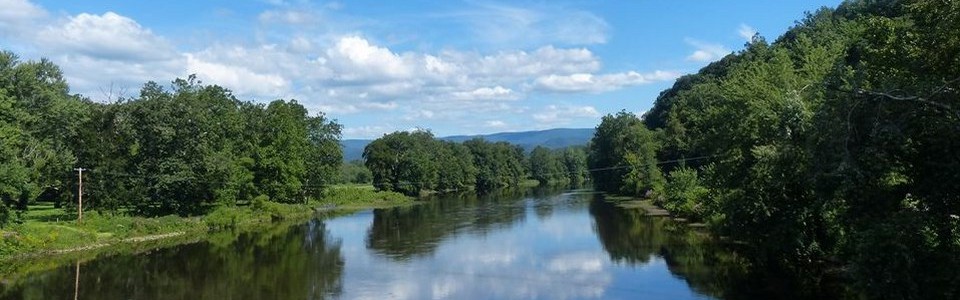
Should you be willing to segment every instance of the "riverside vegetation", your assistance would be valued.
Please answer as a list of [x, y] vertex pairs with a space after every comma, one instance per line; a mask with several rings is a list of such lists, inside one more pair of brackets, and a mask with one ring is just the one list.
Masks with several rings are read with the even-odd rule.
[[755, 269], [783, 271], [816, 287], [818, 274], [828, 274], [853, 283], [852, 294], [860, 297], [890, 299], [956, 299], [960, 293], [960, 127], [960, 1], [919, 1], [848, 1], [833, 9], [825, 8], [811, 13], [772, 43], [757, 35], [745, 48], [680, 79], [659, 95], [652, 109], [641, 117], [625, 112], [603, 117], [589, 150], [590, 169], [608, 168], [591, 174], [597, 188], [607, 192], [649, 196], [676, 215], [706, 223], [714, 233], [742, 243]]
[[[306, 219], [318, 208], [354, 209], [412, 204], [412, 196], [477, 187], [480, 192], [504, 186], [519, 186], [526, 182], [528, 166], [523, 149], [514, 145], [473, 140], [462, 144], [435, 141], [428, 131], [388, 134], [368, 147], [366, 163], [343, 162], [339, 141], [341, 126], [321, 113], [312, 116], [296, 100], [277, 100], [264, 105], [238, 99], [228, 90], [215, 85], [205, 85], [194, 76], [173, 81], [169, 88], [148, 81], [136, 97], [115, 96], [110, 103], [94, 102], [80, 95], [71, 95], [59, 67], [47, 60], [21, 61], [12, 52], [0, 52], [0, 234], [0, 259], [87, 249], [104, 245], [179, 234], [250, 227], [282, 219]], [[565, 164], [579, 169], [557, 169], [561, 155], [533, 161], [550, 164], [551, 180], [540, 179], [545, 184], [566, 178], [562, 173], [576, 174], [570, 182], [582, 183], [586, 178], [584, 149], [553, 150], [568, 154]], [[84, 222], [76, 224], [79, 181], [75, 168], [83, 168]], [[401, 165], [386, 165], [380, 158], [402, 155]], [[435, 146], [441, 153], [424, 152]], [[441, 159], [434, 165], [432, 154]]]
[[[625, 112], [604, 116], [589, 147], [559, 150], [535, 149], [529, 154], [518, 146], [475, 139], [462, 143], [442, 142], [425, 130], [390, 133], [366, 146], [363, 165], [355, 163], [340, 171], [339, 126], [321, 114], [312, 116], [296, 101], [277, 100], [266, 105], [237, 100], [222, 87], [203, 85], [193, 77], [176, 80], [169, 90], [151, 82], [145, 85], [138, 96], [103, 105], [69, 93], [58, 68], [48, 61], [19, 62], [11, 52], [0, 55], [0, 217], [4, 242], [24, 239], [34, 205], [45, 202], [72, 212], [76, 188], [74, 167], [90, 167], [90, 208], [99, 214], [129, 217], [130, 235], [148, 232], [166, 219], [177, 220], [173, 226], [197, 226], [182, 220], [192, 220], [209, 228], [239, 220], [283, 214], [382, 192], [411, 196], [470, 189], [482, 192], [519, 185], [528, 177], [540, 182], [592, 182], [596, 190], [647, 198], [678, 216], [706, 225], [712, 233], [736, 243], [753, 271], [791, 277], [799, 298], [827, 277], [851, 283], [842, 293], [857, 298], [954, 299], [960, 295], [960, 171], [960, 2], [944, 0], [904, 0], [900, 1], [853, 1], [812, 12], [772, 43], [757, 34], [745, 48], [680, 79], [658, 96], [652, 109], [641, 116]], [[368, 182], [374, 187], [347, 191], [328, 188], [335, 182]], [[338, 199], [324, 202], [326, 191]]]
[[[114, 97], [110, 103], [93, 102], [82, 96], [68, 94], [68, 87], [59, 68], [48, 60], [21, 62], [14, 53], [0, 51], [0, 259], [68, 250], [179, 233], [248, 226], [273, 220], [305, 218], [313, 213], [314, 208], [334, 205], [354, 207], [408, 204], [412, 199], [399, 194], [354, 187], [328, 189], [341, 175], [340, 125], [327, 119], [322, 113], [312, 116], [296, 101], [277, 100], [265, 105], [238, 100], [227, 89], [202, 83], [193, 76], [175, 80], [169, 88], [150, 82], [144, 85], [137, 97]], [[78, 177], [73, 168], [83, 167], [84, 218], [82, 224], [76, 224]]]

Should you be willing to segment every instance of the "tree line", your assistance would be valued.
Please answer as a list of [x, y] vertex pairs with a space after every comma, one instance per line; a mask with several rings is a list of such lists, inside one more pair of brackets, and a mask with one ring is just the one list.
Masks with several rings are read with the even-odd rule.
[[68, 207], [76, 205], [78, 176], [74, 168], [84, 168], [84, 207], [104, 211], [122, 211], [142, 215], [199, 215], [215, 207], [248, 202], [254, 198], [287, 203], [300, 203], [320, 196], [323, 187], [337, 179], [342, 158], [339, 142], [341, 125], [328, 119], [323, 113], [310, 115], [305, 107], [294, 100], [278, 100], [265, 104], [239, 100], [228, 90], [215, 85], [205, 85], [193, 76], [175, 80], [168, 88], [153, 82], [146, 83], [136, 97], [118, 97], [110, 103], [98, 103], [79, 95], [71, 95], [60, 69], [48, 60], [22, 61], [13, 53], [0, 51], [0, 203], [0, 225], [16, 218], [16, 212], [26, 210], [28, 205], [38, 201], [49, 201]]
[[625, 112], [604, 117], [589, 148], [589, 168], [608, 168], [591, 173], [597, 188], [608, 192], [649, 195], [676, 214], [708, 223], [718, 234], [746, 243], [756, 266], [790, 269], [798, 273], [837, 268], [854, 280], [856, 289], [870, 298], [949, 299], [960, 295], [960, 138], [960, 1], [917, 0], [913, 1], [848, 1], [833, 9], [824, 8], [809, 14], [771, 44], [758, 35], [741, 50], [680, 79], [659, 95], [652, 109], [641, 117]]
[[578, 185], [586, 181], [586, 157], [584, 149], [575, 147], [553, 150], [542, 147], [534, 148], [529, 157], [523, 147], [505, 142], [492, 142], [478, 138], [459, 143], [437, 139], [427, 130], [400, 131], [384, 135], [368, 144], [363, 152], [364, 164], [371, 171], [373, 186], [379, 190], [389, 190], [411, 195], [419, 195], [423, 193], [454, 191], [473, 189], [481, 193], [504, 187], [516, 187], [524, 180], [531, 176], [541, 184], [564, 183]]

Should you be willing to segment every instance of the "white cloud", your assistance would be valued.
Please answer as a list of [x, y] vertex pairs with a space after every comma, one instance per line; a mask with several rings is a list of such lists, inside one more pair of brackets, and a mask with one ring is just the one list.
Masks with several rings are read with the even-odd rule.
[[339, 39], [335, 45], [326, 51], [328, 59], [327, 63], [337, 67], [338, 71], [336, 79], [342, 81], [359, 81], [367, 79], [384, 79], [388, 78], [399, 79], [406, 78], [412, 74], [412, 58], [399, 55], [386, 48], [376, 46], [371, 44], [365, 39], [355, 36], [348, 36]]
[[300, 25], [317, 22], [319, 17], [303, 10], [268, 10], [258, 14], [258, 20], [263, 23], [283, 23], [287, 24]]
[[39, 44], [47, 48], [52, 48], [63, 53], [78, 54], [100, 59], [134, 61], [145, 62], [171, 59], [177, 55], [172, 46], [165, 40], [131, 19], [112, 12], [107, 12], [102, 15], [95, 15], [83, 13], [70, 17], [64, 23], [48, 27], [40, 32], [37, 37]]
[[515, 99], [517, 96], [513, 90], [498, 85], [494, 87], [483, 87], [475, 89], [471, 91], [454, 92], [453, 94], [454, 98], [464, 100], [500, 100]]
[[363, 108], [367, 108], [379, 110], [393, 110], [399, 107], [399, 105], [395, 102], [370, 102], [366, 103], [362, 103], [359, 105]]
[[374, 125], [372, 126], [344, 127], [343, 132], [344, 136], [348, 136], [352, 138], [378, 138], [389, 130], [391, 129], [387, 126]]
[[687, 57], [687, 61], [706, 62], [717, 60], [731, 53], [732, 51], [724, 46], [723, 45], [706, 43], [698, 40], [687, 38], [686, 43], [696, 48], [694, 52]]
[[594, 56], [592, 52], [583, 48], [559, 49], [552, 46], [544, 46], [532, 52], [521, 51], [507, 52], [500, 52], [495, 55], [479, 56], [468, 53], [445, 52], [446, 56], [453, 61], [459, 61], [465, 64], [467, 69], [482, 76], [495, 76], [499, 78], [524, 78], [547, 74], [567, 74], [587, 72], [593, 72], [600, 69], [600, 63], [598, 58]]
[[22, 29], [29, 28], [32, 23], [38, 19], [46, 17], [47, 13], [45, 10], [25, 0], [0, 0], [0, 25], [0, 33], [21, 33]]
[[569, 273], [597, 273], [602, 272], [605, 264], [603, 257], [594, 253], [575, 253], [558, 256], [550, 260], [547, 265], [547, 269], [552, 272]]
[[754, 28], [748, 25], [744, 24], [740, 24], [739, 28], [738, 29], [738, 35], [742, 38], [748, 42], [751, 42], [754, 35], [757, 34], [757, 30]]
[[412, 112], [404, 117], [404, 120], [409, 121], [415, 121], [423, 119], [430, 119], [434, 118], [435, 113], [433, 111], [424, 109], [420, 109]]
[[632, 71], [621, 73], [599, 75], [595, 75], [587, 73], [580, 73], [568, 75], [550, 75], [537, 78], [535, 84], [540, 89], [558, 92], [601, 92], [619, 89], [625, 87], [646, 84], [658, 81], [666, 81], [676, 79], [680, 74], [672, 71], [659, 71], [643, 74]]
[[[467, 15], [469, 25], [497, 12], [505, 13], [482, 26], [508, 25], [495, 34], [517, 34], [503, 39], [514, 43], [495, 51], [447, 49], [437, 51], [407, 50], [378, 42], [360, 30], [344, 30], [334, 21], [351, 18], [332, 13], [335, 7], [315, 6], [298, 1], [278, 1], [277, 6], [252, 17], [256, 35], [247, 41], [210, 39], [182, 48], [146, 24], [114, 12], [52, 16], [40, 6], [24, 0], [0, 0], [0, 12], [0, 38], [12, 48], [28, 53], [28, 58], [47, 57], [62, 67], [73, 92], [102, 100], [100, 89], [114, 87], [125, 89], [131, 97], [144, 82], [155, 81], [162, 83], [194, 73], [205, 83], [223, 85], [242, 99], [264, 101], [278, 98], [297, 99], [311, 110], [339, 114], [397, 111], [383, 116], [384, 124], [413, 118], [452, 121], [466, 128], [504, 128], [515, 125], [513, 118], [528, 115], [529, 105], [520, 100], [545, 92], [596, 93], [672, 78], [674, 73], [661, 71], [649, 73], [628, 70], [621, 73], [603, 74], [601, 59], [589, 49], [575, 45], [604, 43], [607, 37], [607, 23], [590, 13], [561, 7], [519, 7], [482, 5], [479, 14]], [[556, 107], [551, 111], [540, 111], [539, 120], [552, 122], [568, 115], [595, 115], [597, 110], [577, 112], [566, 107]], [[348, 128], [346, 136], [379, 134], [396, 127], [382, 125]], [[496, 122], [472, 118], [477, 114], [498, 114]], [[308, 11], [296, 11], [303, 6]]]
[[274, 95], [268, 98], [278, 98], [284, 94], [290, 84], [288, 81], [281, 76], [276, 74], [264, 74], [252, 71], [246, 68], [238, 66], [205, 61], [191, 54], [187, 54], [187, 72], [193, 74], [197, 74], [199, 78], [207, 82], [232, 88], [237, 94], [246, 95]]
[[96, 100], [114, 100], [104, 94], [103, 89], [125, 90], [125, 95], [113, 95], [117, 96], [137, 96], [140, 86], [149, 81], [154, 81], [162, 83], [167, 82], [175, 78], [185, 76], [183, 67], [186, 62], [184, 57], [176, 57], [169, 60], [148, 62], [101, 59], [82, 55], [65, 54], [51, 57], [62, 68], [65, 78], [70, 85], [72, 92], [82, 94]]
[[476, 6], [467, 11], [450, 15], [458, 21], [467, 22], [472, 28], [478, 39], [494, 44], [515, 46], [520, 45], [553, 44], [555, 43], [573, 45], [602, 44], [607, 42], [609, 27], [605, 20], [589, 12], [580, 10], [570, 9], [556, 5], [533, 7], [523, 7], [498, 4], [484, 3]]
[[8, 37], [12, 46], [24, 49], [35, 49], [41, 56], [49, 58], [60, 66], [71, 86], [72, 92], [86, 94], [94, 99], [107, 100], [102, 90], [125, 90], [126, 96], [135, 95], [138, 88], [147, 81], [165, 81], [184, 75], [185, 58], [167, 41], [129, 18], [110, 12], [99, 15], [82, 13], [78, 15], [52, 19], [42, 8], [25, 1], [0, 0], [0, 6], [5, 8], [0, 14], [0, 31], [14, 30]]
[[491, 120], [489, 121], [484, 122], [484, 127], [494, 129], [503, 129], [509, 126], [504, 121], [498, 120]]
[[600, 116], [600, 114], [593, 106], [553, 105], [549, 105], [540, 112], [533, 115], [533, 119], [537, 121], [542, 125], [556, 125], [568, 123], [571, 119], [578, 118], [595, 118]]

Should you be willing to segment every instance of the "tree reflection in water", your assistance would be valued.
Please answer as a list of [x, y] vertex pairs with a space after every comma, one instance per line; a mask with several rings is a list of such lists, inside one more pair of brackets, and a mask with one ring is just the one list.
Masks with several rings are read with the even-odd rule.
[[388, 209], [379, 209], [374, 211], [373, 221], [366, 239], [367, 247], [380, 254], [399, 260], [408, 260], [413, 258], [432, 254], [444, 239], [460, 233], [486, 234], [498, 228], [508, 228], [513, 224], [524, 219], [526, 209], [523, 202], [518, 200], [531, 191], [521, 189], [497, 190], [492, 193], [480, 196], [470, 193], [436, 199], [420, 205]]
[[691, 228], [684, 223], [674, 221], [668, 218], [647, 216], [642, 209], [626, 209], [604, 200], [602, 195], [598, 195], [590, 204], [589, 211], [594, 219], [594, 229], [603, 247], [614, 262], [631, 265], [642, 265], [650, 263], [651, 259], [662, 258], [673, 275], [684, 280], [691, 288], [699, 293], [722, 299], [831, 299], [842, 298], [843, 293], [833, 282], [827, 282], [821, 287], [818, 280], [815, 284], [793, 279], [777, 271], [753, 269], [748, 257], [740, 256], [734, 244], [723, 243], [701, 230]]
[[39, 276], [31, 276], [6, 287], [0, 294], [1, 299], [57, 299], [73, 297], [76, 291], [78, 299], [321, 299], [335, 297], [342, 292], [342, 275], [344, 263], [339, 240], [332, 240], [323, 222], [315, 220], [305, 224], [254, 233], [244, 233], [220, 242], [203, 242], [162, 249], [139, 255], [123, 255], [90, 261], [81, 265], [79, 276], [74, 265], [65, 266]]

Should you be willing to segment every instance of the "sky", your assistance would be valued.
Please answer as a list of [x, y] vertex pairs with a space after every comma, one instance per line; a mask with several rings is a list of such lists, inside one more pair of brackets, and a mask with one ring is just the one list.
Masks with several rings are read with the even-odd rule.
[[72, 91], [103, 103], [137, 95], [144, 82], [152, 81], [167, 85], [173, 80], [194, 74], [204, 83], [225, 86], [239, 98], [264, 104], [277, 99], [295, 99], [315, 114], [323, 113], [343, 124], [343, 138], [375, 138], [391, 131], [427, 128], [438, 136], [565, 128], [594, 128], [602, 115], [625, 110], [640, 115], [650, 108], [659, 92], [671, 86], [677, 77], [694, 72], [725, 55], [740, 50], [755, 33], [773, 41], [809, 11], [838, 5], [840, 0], [596, 1], [394, 1], [220, 0], [198, 1], [122, 1], [0, 0], [0, 49], [12, 51], [25, 60], [49, 59], [61, 67]]

